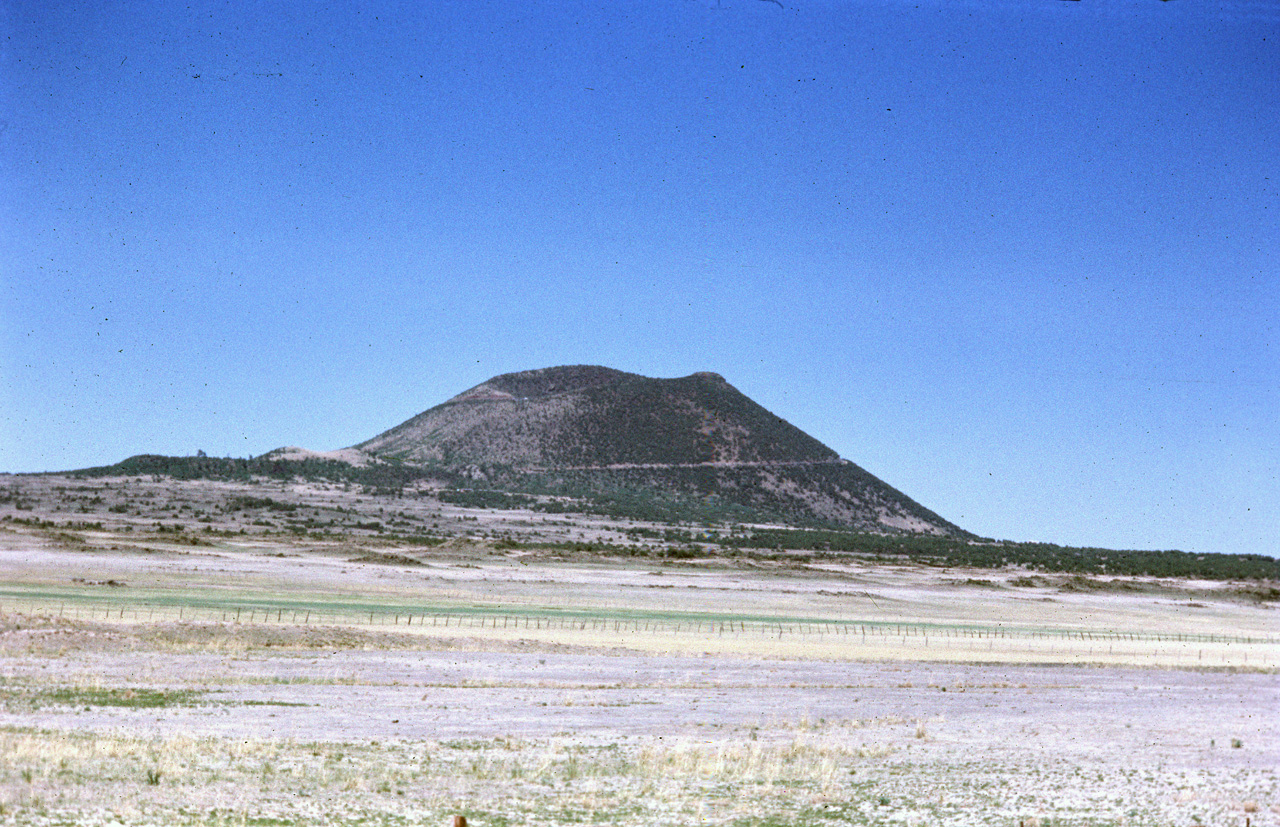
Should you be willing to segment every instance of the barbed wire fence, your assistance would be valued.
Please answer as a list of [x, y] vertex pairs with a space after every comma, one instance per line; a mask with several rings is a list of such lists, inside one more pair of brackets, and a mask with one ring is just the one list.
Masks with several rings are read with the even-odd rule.
[[478, 634], [487, 636], [534, 637], [567, 634], [621, 642], [639, 637], [685, 639], [736, 638], [857, 647], [955, 651], [957, 655], [984, 651], [994, 654], [1038, 653], [1042, 655], [1155, 658], [1196, 665], [1249, 664], [1250, 657], [1257, 668], [1280, 668], [1280, 636], [1220, 633], [1171, 632], [904, 623], [854, 620], [618, 617], [600, 614], [462, 611], [426, 607], [322, 609], [295, 605], [173, 605], [105, 601], [91, 605], [81, 602], [53, 604], [14, 600], [0, 604], [0, 616], [10, 613], [42, 618], [115, 623], [204, 623], [322, 627], [361, 627], [379, 631], [447, 635]]

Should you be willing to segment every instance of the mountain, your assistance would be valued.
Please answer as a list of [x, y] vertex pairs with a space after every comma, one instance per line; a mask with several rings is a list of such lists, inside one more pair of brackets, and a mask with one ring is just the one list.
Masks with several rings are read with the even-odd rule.
[[671, 506], [693, 504], [748, 518], [831, 525], [874, 531], [959, 535], [966, 533], [847, 460], [817, 440], [753, 402], [716, 373], [698, 373], [676, 379], [655, 379], [598, 366], [564, 366], [500, 375], [470, 389], [357, 446], [374, 457], [409, 465], [463, 472], [488, 485], [547, 493], [570, 493], [655, 502]]

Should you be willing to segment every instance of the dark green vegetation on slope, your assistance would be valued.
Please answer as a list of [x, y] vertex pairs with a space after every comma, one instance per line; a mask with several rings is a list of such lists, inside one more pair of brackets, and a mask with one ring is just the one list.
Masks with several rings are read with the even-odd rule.
[[824, 530], [756, 529], [743, 538], [732, 537], [720, 541], [727, 546], [797, 550], [836, 554], [853, 553], [889, 558], [900, 557], [927, 564], [994, 569], [1017, 567], [1050, 573], [1104, 574], [1130, 576], [1189, 577], [1216, 580], [1246, 579], [1255, 580], [1280, 580], [1280, 560], [1262, 555], [1198, 554], [1174, 550], [1116, 550], [1059, 546], [1055, 544], [921, 536], [869, 534]]
[[[77, 476], [157, 476], [180, 480], [198, 479], [244, 481], [257, 477], [284, 481], [296, 479], [362, 485], [370, 494], [399, 495], [420, 482], [445, 487], [436, 498], [462, 506], [516, 508], [535, 507], [533, 497], [569, 498], [570, 504], [544, 503], [540, 510], [569, 510], [617, 518], [673, 522], [782, 522], [796, 526], [850, 528], [846, 520], [824, 518], [812, 508], [804, 508], [769, 485], [779, 470], [765, 466], [589, 469], [520, 470], [498, 466], [472, 468], [468, 474], [448, 467], [384, 462], [359, 467], [342, 461], [312, 458], [292, 460], [275, 458], [269, 454], [255, 459], [138, 455], [113, 465], [72, 471]], [[788, 481], [797, 481], [833, 505], [859, 496], [872, 504], [891, 499], [896, 492], [853, 464], [839, 461], [787, 467]], [[912, 514], [924, 522], [945, 521], [904, 497]], [[854, 527], [865, 530], [881, 529], [873, 520]]]
[[[311, 458], [297, 460], [281, 459], [266, 455], [254, 458], [183, 457], [141, 454], [112, 465], [78, 470], [69, 473], [86, 477], [123, 476], [159, 476], [179, 480], [209, 479], [247, 481], [256, 477], [284, 480], [298, 479], [358, 484], [374, 489], [397, 491], [419, 480], [442, 478], [440, 471], [391, 463], [380, 463], [367, 466], [357, 466], [337, 460]], [[456, 475], [444, 474], [446, 479]]]

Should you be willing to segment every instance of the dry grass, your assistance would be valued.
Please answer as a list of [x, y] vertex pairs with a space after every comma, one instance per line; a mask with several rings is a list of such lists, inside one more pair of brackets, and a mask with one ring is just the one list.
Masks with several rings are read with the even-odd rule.
[[832, 738], [802, 735], [777, 745], [752, 742], [712, 745], [694, 743], [586, 746], [566, 741], [523, 741], [512, 739], [449, 742], [304, 744], [283, 740], [207, 738], [153, 738], [12, 730], [0, 732], [0, 813], [8, 824], [92, 823], [105, 818], [130, 823], [204, 824], [269, 823], [443, 823], [450, 813], [467, 812], [476, 824], [522, 821], [592, 821], [618, 813], [622, 823], [665, 823], [668, 818], [699, 817], [721, 823], [851, 794], [849, 768], [880, 758], [886, 751], [850, 746]]
[[579, 744], [572, 739], [524, 740], [509, 738], [432, 742], [301, 743], [287, 740], [219, 738], [144, 738], [125, 735], [0, 730], [0, 821], [13, 825], [173, 824], [178, 825], [444, 824], [458, 812], [480, 827], [520, 824], [718, 825], [881, 824], [1009, 825], [1023, 819], [1055, 824], [1234, 823], [1247, 811], [1257, 824], [1276, 811], [1262, 812], [1258, 801], [1274, 800], [1275, 780], [1243, 789], [1233, 773], [1149, 771], [1104, 779], [1083, 776], [1080, 767], [1051, 761], [1035, 767], [982, 765], [916, 760], [897, 747], [865, 747], [848, 739], [858, 727], [834, 726], [766, 742], [748, 735], [718, 744], [648, 738], [640, 743]]

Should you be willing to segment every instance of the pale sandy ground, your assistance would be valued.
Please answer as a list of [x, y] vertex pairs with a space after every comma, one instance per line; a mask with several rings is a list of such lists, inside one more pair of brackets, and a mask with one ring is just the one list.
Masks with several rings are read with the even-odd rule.
[[[468, 541], [430, 552], [361, 540], [326, 544], [272, 536], [225, 538], [199, 548], [106, 530], [64, 535], [9, 526], [0, 535], [0, 824], [444, 824], [463, 811], [480, 827], [526, 824], [724, 825], [857, 824], [1027, 824], [1273, 825], [1280, 822], [1280, 633], [1273, 604], [1249, 599], [1237, 584], [1125, 581], [1118, 591], [1073, 587], [1066, 577], [1013, 585], [1019, 574], [845, 563], [602, 561], [500, 553]], [[171, 693], [155, 707], [130, 702], [143, 691]], [[370, 554], [412, 556], [417, 565], [374, 563]]]
[[[124, 636], [99, 649], [91, 643], [54, 654], [10, 654], [0, 658], [4, 687], [29, 692], [55, 687], [188, 689], [208, 693], [192, 704], [149, 709], [56, 703], [0, 713], [0, 803], [11, 823], [444, 823], [451, 812], [467, 812], [475, 823], [812, 823], [829, 808], [832, 823], [911, 824], [1013, 824], [1031, 818], [1062, 824], [1275, 824], [1280, 818], [1279, 684], [1274, 674], [1069, 666], [998, 666], [636, 654], [608, 650], [484, 652], [485, 641], [424, 639], [414, 650], [327, 648], [224, 653], [147, 645]], [[107, 624], [78, 629], [100, 639], [113, 637]], [[154, 767], [165, 783], [149, 787], [141, 780]], [[279, 822], [253, 822], [254, 814], [271, 813]], [[313, 798], [332, 802], [316, 811]]]

